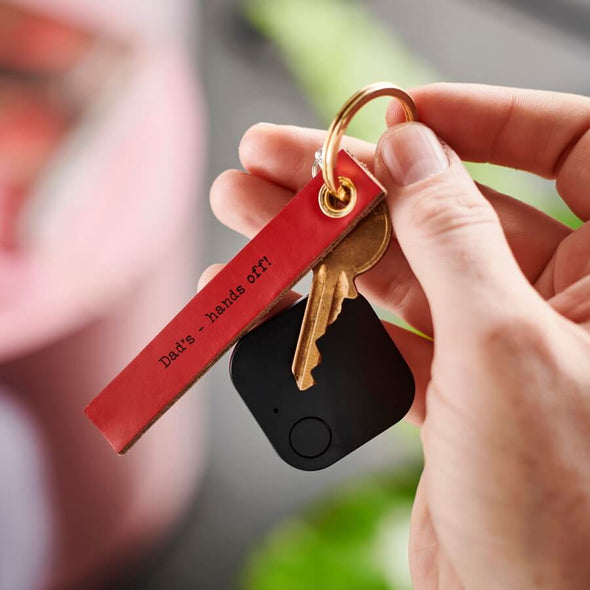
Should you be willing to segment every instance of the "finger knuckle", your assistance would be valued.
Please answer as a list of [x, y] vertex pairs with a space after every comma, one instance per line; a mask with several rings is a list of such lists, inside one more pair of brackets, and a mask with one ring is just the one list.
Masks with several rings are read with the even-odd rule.
[[485, 322], [481, 335], [487, 356], [493, 363], [508, 370], [512, 367], [515, 374], [527, 373], [529, 379], [532, 375], [528, 369], [534, 368], [534, 375], [550, 373], [558, 369], [558, 360], [553, 343], [552, 328], [550, 323], [545, 322], [538, 316], [527, 313], [508, 313], [501, 316]]
[[429, 184], [413, 202], [409, 215], [412, 227], [420, 227], [421, 233], [429, 237], [438, 237], [443, 234], [452, 233], [470, 227], [498, 223], [497, 215], [487, 201], [472, 194], [460, 187], [453, 186], [449, 183]]

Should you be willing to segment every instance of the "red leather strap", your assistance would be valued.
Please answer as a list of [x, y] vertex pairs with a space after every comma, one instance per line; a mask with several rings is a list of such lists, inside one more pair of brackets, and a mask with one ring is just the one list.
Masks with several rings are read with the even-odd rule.
[[189, 302], [112, 382], [84, 410], [118, 453], [124, 453], [158, 417], [164, 412], [246, 331], [289, 289], [312, 267], [377, 204], [384, 190], [365, 168], [343, 150], [339, 155], [337, 173], [352, 180], [357, 190], [357, 202], [352, 212], [343, 218], [331, 218], [322, 213], [318, 204], [318, 193], [323, 181], [320, 173], [304, 187], [224, 268], [218, 275]]

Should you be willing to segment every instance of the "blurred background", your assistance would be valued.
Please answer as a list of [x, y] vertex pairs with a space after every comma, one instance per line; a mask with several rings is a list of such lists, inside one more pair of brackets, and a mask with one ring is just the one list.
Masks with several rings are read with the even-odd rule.
[[[589, 94], [590, 4], [589, 0], [366, 0], [127, 0], [0, 0], [0, 590], [94, 588], [295, 590], [333, 589], [407, 590], [410, 586], [406, 553], [410, 506], [421, 467], [417, 432], [400, 424], [324, 472], [297, 472], [279, 459], [230, 383], [226, 357], [123, 458], [115, 456], [82, 414], [85, 405], [195, 292], [198, 276], [209, 264], [229, 260], [246, 241], [217, 223], [208, 207], [208, 187], [220, 171], [239, 166], [237, 147], [244, 131], [259, 120], [325, 128], [342, 102], [363, 84], [387, 79], [405, 88], [434, 81], [466, 81]], [[520, 172], [484, 165], [469, 165], [474, 178], [520, 197], [574, 227], [578, 222], [547, 182]], [[377, 101], [356, 118], [350, 133], [375, 142], [384, 127], [385, 101]]]

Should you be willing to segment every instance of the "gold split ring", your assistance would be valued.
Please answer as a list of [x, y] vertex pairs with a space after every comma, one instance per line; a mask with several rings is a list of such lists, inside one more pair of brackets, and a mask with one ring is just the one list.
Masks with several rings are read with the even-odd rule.
[[402, 107], [407, 121], [413, 121], [417, 119], [417, 110], [414, 101], [409, 94], [398, 87], [388, 82], [379, 82], [364, 87], [350, 97], [337, 113], [330, 126], [322, 149], [323, 155], [321, 166], [324, 182], [319, 194], [320, 207], [325, 214], [334, 217], [341, 217], [351, 212], [356, 202], [356, 188], [350, 179], [343, 177], [336, 178], [335, 169], [341, 140], [354, 115], [366, 104], [373, 99], [384, 96], [389, 96], [397, 99]]

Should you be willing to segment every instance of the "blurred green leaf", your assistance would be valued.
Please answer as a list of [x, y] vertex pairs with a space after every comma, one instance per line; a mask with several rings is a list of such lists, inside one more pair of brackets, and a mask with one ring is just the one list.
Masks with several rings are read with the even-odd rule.
[[[423, 84], [435, 79], [434, 71], [412, 53], [386, 29], [379, 24], [365, 8], [355, 2], [336, 0], [247, 0], [246, 5], [247, 15], [252, 23], [279, 48], [286, 63], [297, 79], [321, 119], [327, 124], [348, 97], [361, 87], [380, 80], [390, 80], [405, 88]], [[384, 131], [386, 98], [364, 108], [353, 121], [350, 127], [350, 134], [373, 142]]]
[[411, 586], [407, 562], [407, 551], [410, 511], [420, 470], [417, 466], [403, 469], [394, 474], [380, 477], [346, 487], [316, 505], [303, 517], [286, 522], [269, 535], [249, 559], [243, 574], [242, 589], [248, 590], [409, 590]]

